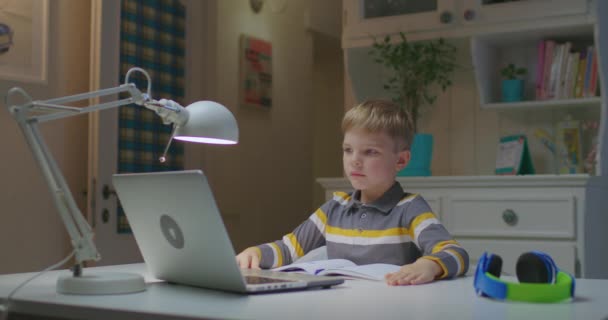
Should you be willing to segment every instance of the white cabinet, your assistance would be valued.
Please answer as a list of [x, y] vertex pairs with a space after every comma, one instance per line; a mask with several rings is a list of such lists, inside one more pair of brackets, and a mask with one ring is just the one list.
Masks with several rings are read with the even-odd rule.
[[451, 15], [454, 11], [454, 1], [450, 0], [400, 1], [378, 0], [343, 0], [343, 7], [344, 14], [343, 27], [344, 39], [368, 39], [372, 36], [378, 36], [382, 37], [387, 34], [393, 34], [401, 32], [406, 33], [441, 29], [450, 26], [452, 22], [441, 19], [441, 15]]
[[[509, 274], [515, 274], [515, 264], [519, 255], [524, 252], [534, 250], [544, 251], [551, 255], [562, 269], [578, 276], [584, 276], [584, 265], [595, 263], [594, 254], [587, 254], [585, 247], [585, 233], [583, 226], [594, 221], [587, 221], [585, 214], [585, 187], [589, 177], [585, 175], [535, 175], [529, 176], [430, 177], [418, 178], [398, 178], [397, 180], [407, 192], [419, 193], [427, 200], [436, 214], [448, 230], [469, 252], [472, 266], [476, 264], [480, 255], [485, 251], [502, 255], [504, 262], [503, 270]], [[334, 191], [352, 191], [348, 180], [341, 178], [320, 178], [316, 180], [325, 188], [326, 198], [330, 199]], [[607, 241], [608, 236], [598, 232], [593, 236], [596, 241]]]
[[587, 13], [588, 8], [588, 4], [586, 0], [537, 0], [515, 1], [508, 1], [504, 2], [500, 1], [476, 0], [463, 0], [462, 12], [462, 20], [464, 24], [496, 23], [518, 21], [530, 19], [544, 19], [548, 17]]
[[469, 36], [473, 34], [503, 30], [534, 25], [539, 26], [546, 21], [553, 19], [563, 21], [569, 20], [573, 17], [587, 15], [591, 6], [588, 0], [531, 0], [509, 1], [504, 2], [488, 0], [436, 0], [414, 1], [368, 0], [343, 0], [343, 48], [357, 47], [370, 45], [374, 36], [396, 35], [400, 32], [406, 33], [411, 40], [427, 39], [436, 38], [440, 36], [447, 38]]

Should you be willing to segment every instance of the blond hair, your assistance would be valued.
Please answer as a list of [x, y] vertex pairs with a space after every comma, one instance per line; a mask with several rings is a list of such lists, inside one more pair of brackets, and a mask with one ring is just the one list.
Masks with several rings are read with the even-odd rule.
[[342, 132], [345, 133], [349, 130], [354, 129], [363, 129], [369, 132], [374, 133], [383, 132], [389, 135], [396, 143], [397, 151], [406, 150], [410, 149], [413, 136], [413, 124], [408, 112], [404, 110], [394, 103], [386, 100], [367, 100], [349, 110], [345, 115], [342, 121]]

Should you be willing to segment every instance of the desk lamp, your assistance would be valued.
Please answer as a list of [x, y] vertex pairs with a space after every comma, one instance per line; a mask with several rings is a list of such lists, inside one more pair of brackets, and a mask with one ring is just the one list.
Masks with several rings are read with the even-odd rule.
[[[172, 139], [202, 143], [225, 144], [236, 144], [238, 140], [238, 128], [235, 118], [229, 110], [220, 104], [210, 101], [201, 101], [193, 103], [185, 108], [170, 99], [155, 100], [151, 98], [151, 84], [150, 77], [146, 71], [140, 68], [130, 68], [125, 77], [125, 83], [117, 87], [35, 102], [23, 89], [16, 87], [9, 90], [5, 101], [13, 117], [20, 127], [37, 162], [41, 169], [50, 191], [56, 208], [69, 235], [74, 249], [75, 263], [71, 274], [60, 276], [57, 281], [57, 291], [61, 293], [76, 294], [113, 294], [137, 292], [145, 290], [145, 284], [142, 276], [128, 273], [101, 273], [83, 274], [82, 267], [84, 261], [99, 261], [101, 257], [93, 241], [93, 232], [77, 205], [61, 172], [44, 141], [38, 128], [39, 123], [117, 107], [134, 103], [152, 110], [161, 118], [164, 124], [173, 126], [173, 131], [163, 155], [159, 160], [163, 162]], [[91, 105], [82, 108], [66, 106], [62, 104], [93, 98], [113, 95], [126, 92], [130, 97], [124, 99]], [[129, 83], [129, 76], [134, 72], [141, 72], [147, 78], [147, 93], [142, 93], [133, 83]], [[16, 93], [21, 95], [26, 103], [11, 105], [9, 101]]]

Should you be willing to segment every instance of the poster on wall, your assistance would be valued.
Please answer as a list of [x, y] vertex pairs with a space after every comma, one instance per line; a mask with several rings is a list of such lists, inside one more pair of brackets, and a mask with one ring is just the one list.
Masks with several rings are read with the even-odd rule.
[[250, 106], [268, 108], [272, 106], [272, 47], [270, 42], [252, 37], [247, 35], [241, 35], [240, 44], [240, 104], [243, 106]]
[[48, 19], [48, 0], [0, 0], [0, 80], [15, 80], [24, 82], [45, 83], [47, 75], [46, 66]]

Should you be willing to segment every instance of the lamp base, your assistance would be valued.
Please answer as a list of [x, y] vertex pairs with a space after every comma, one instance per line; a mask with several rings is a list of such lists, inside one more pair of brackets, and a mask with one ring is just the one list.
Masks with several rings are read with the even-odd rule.
[[76, 277], [72, 275], [61, 275], [58, 279], [56, 288], [58, 293], [67, 294], [90, 295], [100, 295], [123, 294], [139, 292], [146, 290], [144, 279], [141, 275], [130, 273], [98, 272], [100, 273], [89, 274]]

